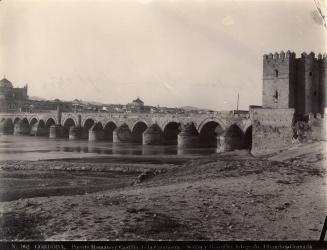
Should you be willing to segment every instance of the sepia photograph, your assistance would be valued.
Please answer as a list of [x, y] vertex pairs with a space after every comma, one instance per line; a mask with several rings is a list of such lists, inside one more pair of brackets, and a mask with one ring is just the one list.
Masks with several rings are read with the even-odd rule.
[[[0, 243], [11, 249], [69, 249], [62, 242], [84, 242], [89, 245], [69, 245], [74, 249], [115, 249], [86, 242], [226, 242], [247, 242], [324, 241], [327, 228], [327, 122], [326, 118], [327, 104], [327, 1], [320, 0], [38, 0], [1, 0], [0, 5]], [[16, 245], [9, 242], [39, 242], [38, 245]], [[305, 248], [292, 245], [289, 249]]]

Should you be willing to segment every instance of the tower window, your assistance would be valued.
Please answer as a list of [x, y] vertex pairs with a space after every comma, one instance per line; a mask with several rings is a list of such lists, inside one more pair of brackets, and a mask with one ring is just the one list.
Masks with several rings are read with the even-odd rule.
[[317, 95], [317, 92], [315, 90], [313, 94], [316, 98]]
[[278, 73], [279, 73], [277, 69], [274, 70], [275, 74], [275, 77], [278, 77]]
[[309, 76], [312, 76], [312, 72], [309, 72]]
[[274, 103], [277, 103], [278, 101], [278, 91], [276, 90], [274, 95], [273, 96]]

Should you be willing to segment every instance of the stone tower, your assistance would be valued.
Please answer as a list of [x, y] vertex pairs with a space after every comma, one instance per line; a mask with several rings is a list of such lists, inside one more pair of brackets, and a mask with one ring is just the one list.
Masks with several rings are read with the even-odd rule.
[[299, 114], [306, 114], [311, 113], [315, 114], [320, 112], [319, 104], [322, 98], [322, 94], [319, 90], [320, 80], [320, 74], [318, 61], [314, 53], [306, 54], [306, 52], [302, 53], [300, 58], [297, 59], [297, 68], [296, 99], [296, 112]]
[[295, 82], [296, 66], [295, 53], [287, 51], [286, 55], [283, 51], [280, 53], [271, 54], [263, 56], [263, 91], [262, 102], [264, 108], [294, 108], [295, 104]]
[[294, 108], [296, 113], [300, 115], [306, 115], [310, 113], [316, 114], [319, 113], [323, 115], [326, 104], [326, 69], [326, 56], [319, 54], [317, 59], [312, 51], [310, 54], [302, 53], [300, 58], [297, 58], [294, 52], [287, 51], [286, 55], [284, 52], [266, 55], [263, 58], [263, 108], [270, 108], [281, 109]]
[[319, 106], [320, 108], [320, 113], [323, 114], [324, 114], [325, 108], [327, 108], [327, 66], [327, 54], [321, 55], [322, 54], [318, 54], [318, 61], [320, 76], [320, 80], [319, 91], [321, 94]]

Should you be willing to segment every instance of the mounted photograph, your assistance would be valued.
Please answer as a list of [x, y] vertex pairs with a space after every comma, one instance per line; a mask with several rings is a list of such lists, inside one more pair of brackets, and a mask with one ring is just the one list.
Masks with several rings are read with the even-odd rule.
[[324, 240], [327, 227], [327, 98], [327, 2], [322, 0], [220, 0], [14, 0], [1, 0], [0, 8], [0, 242], [25, 241], [49, 242], [56, 241], [281, 241], [313, 241]]

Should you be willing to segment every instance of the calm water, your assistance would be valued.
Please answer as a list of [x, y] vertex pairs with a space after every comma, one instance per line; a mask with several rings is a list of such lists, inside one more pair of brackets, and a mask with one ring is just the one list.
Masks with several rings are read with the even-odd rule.
[[89, 142], [86, 140], [70, 141], [67, 139], [51, 139], [43, 137], [28, 136], [0, 135], [0, 160], [28, 160], [51, 159], [99, 156], [112, 155], [161, 155], [208, 155], [216, 152], [216, 148], [203, 148], [181, 149], [174, 145], [166, 145], [164, 146], [160, 145], [152, 146], [128, 143], [115, 144], [111, 142]]

